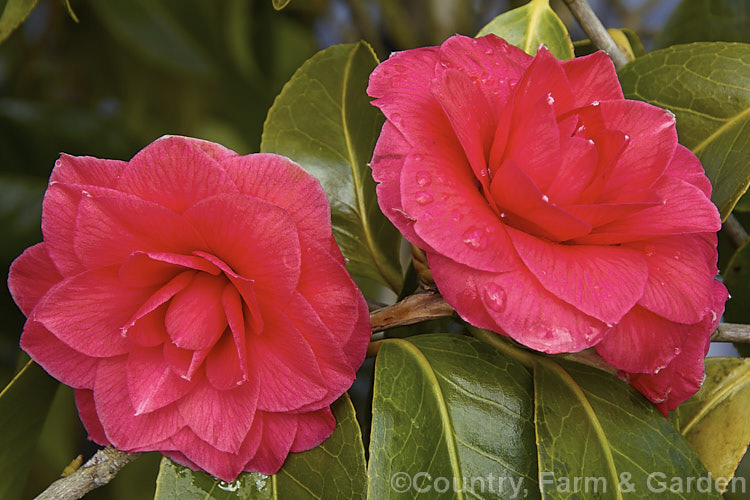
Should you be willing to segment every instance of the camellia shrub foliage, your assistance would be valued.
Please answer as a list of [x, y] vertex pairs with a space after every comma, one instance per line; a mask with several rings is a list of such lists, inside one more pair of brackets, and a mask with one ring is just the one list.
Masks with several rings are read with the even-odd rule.
[[[104, 484], [94, 495], [116, 495], [122, 484], [146, 483], [157, 499], [338, 498], [743, 498], [750, 490], [746, 477], [736, 472], [750, 442], [750, 365], [742, 355], [750, 344], [746, 193], [750, 175], [750, 1], [683, 0], [646, 51], [635, 30], [603, 28], [586, 1], [535, 0], [490, 11], [482, 26], [471, 28], [469, 3], [377, 2], [266, 2], [181, 3], [113, 0], [86, 4], [79, 20], [70, 3], [36, 1], [6, 0], [0, 19], [0, 65], [18, 78], [0, 103], [0, 124], [12, 131], [3, 137], [0, 215], [8, 220], [8, 292], [25, 317], [10, 336], [8, 382], [0, 394], [0, 498], [15, 499], [50, 488], [40, 498], [76, 498]], [[98, 27], [77, 40], [103, 44], [118, 57], [95, 55], [98, 74], [82, 73], [83, 61], [66, 60], [67, 67], [23, 66], [21, 36], [63, 52], [72, 44], [52, 21]], [[330, 45], [315, 53], [311, 31], [298, 28], [316, 19], [319, 41], [331, 36], [332, 12], [347, 11], [360, 41]], [[48, 104], [30, 99], [55, 72], [68, 72]], [[706, 358], [712, 340], [737, 343], [738, 358]], [[572, 41], [563, 18], [579, 25], [591, 40]], [[72, 418], [80, 418], [86, 438], [71, 441]], [[24, 169], [37, 161], [45, 164], [44, 181]], [[196, 28], [212, 24], [221, 28], [197, 37]], [[151, 80], [133, 77], [159, 66]], [[128, 498], [152, 494], [125, 490]]]

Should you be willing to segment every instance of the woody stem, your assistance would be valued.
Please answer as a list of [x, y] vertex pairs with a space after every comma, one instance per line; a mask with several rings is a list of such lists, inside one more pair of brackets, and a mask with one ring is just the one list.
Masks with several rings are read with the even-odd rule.
[[627, 54], [619, 48], [596, 15], [586, 0], [565, 0], [569, 9], [591, 41], [597, 48], [606, 52], [614, 62], [616, 68], [618, 69], [627, 64], [630, 60]]

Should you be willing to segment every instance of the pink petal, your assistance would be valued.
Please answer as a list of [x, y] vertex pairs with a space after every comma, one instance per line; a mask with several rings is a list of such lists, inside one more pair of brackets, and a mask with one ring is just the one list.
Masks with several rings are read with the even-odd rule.
[[[566, 205], [576, 202], [581, 194], [593, 181], [597, 172], [598, 162], [598, 157], [595, 145], [582, 137], [561, 137], [561, 157], [556, 175], [547, 192], [548, 197], [559, 205]], [[579, 215], [575, 214], [578, 218], [583, 218]]]
[[313, 412], [297, 414], [297, 422], [298, 426], [296, 434], [290, 450], [292, 452], [302, 452], [313, 448], [324, 442], [332, 433], [336, 426], [336, 421], [329, 406]]
[[238, 388], [228, 391], [217, 390], [204, 380], [199, 382], [191, 392], [180, 400], [178, 404], [180, 414], [182, 419], [199, 438], [221, 451], [237, 453], [251, 428], [256, 412], [256, 404], [258, 397], [259, 388], [257, 383], [248, 383]]
[[258, 404], [258, 409], [266, 411], [292, 411], [320, 400], [328, 394], [328, 383], [324, 380], [313, 349], [294, 323], [286, 314], [270, 303], [262, 303], [261, 308], [264, 312], [265, 323], [263, 332], [252, 336], [247, 345], [251, 373], [250, 380], [257, 380], [261, 388]]
[[253, 427], [246, 437], [237, 453], [228, 453], [218, 450], [215, 446], [200, 439], [193, 431], [186, 427], [171, 439], [174, 447], [178, 448], [183, 453], [175, 452], [164, 453], [169, 457], [177, 462], [197, 470], [203, 470], [227, 482], [233, 482], [244, 469], [247, 462], [256, 452], [261, 439], [262, 426], [258, 424]]
[[236, 345], [232, 335], [227, 332], [220, 339], [211, 349], [205, 361], [206, 377], [212, 386], [217, 390], [223, 391], [233, 389], [246, 382], [249, 378], [248, 374], [247, 361], [242, 365], [239, 358], [237, 345]]
[[126, 336], [129, 340], [142, 347], [151, 347], [160, 346], [165, 342], [171, 342], [167, 333], [165, 325], [165, 318], [167, 306], [163, 304], [152, 311], [138, 317], [132, 325], [126, 327]]
[[293, 414], [258, 412], [256, 418], [262, 419], [263, 428], [262, 439], [257, 451], [247, 464], [246, 470], [254, 470], [268, 475], [277, 473], [286, 459], [296, 436], [298, 426], [297, 422], [298, 416]]
[[512, 337], [519, 342], [533, 349], [548, 353], [575, 352], [597, 344], [608, 329], [604, 323], [581, 312], [544, 289], [528, 270], [515, 258], [515, 270], [499, 273], [482, 272], [469, 269], [438, 254], [429, 254], [428, 258], [436, 284], [445, 298], [463, 318], [474, 325], [501, 332]]
[[127, 450], [142, 447], [165, 440], [176, 433], [185, 424], [174, 404], [159, 409], [149, 413], [137, 415], [131, 403], [128, 391], [127, 375], [127, 357], [119, 357], [102, 360], [98, 366], [94, 391], [94, 399], [98, 416], [108, 439], [116, 448]]
[[254, 154], [245, 156], [237, 156], [222, 162], [222, 166], [241, 192], [282, 208], [292, 217], [300, 237], [313, 240], [320, 244], [325, 244], [331, 236], [331, 222], [330, 205], [320, 182], [295, 163], [285, 157], [273, 154]]
[[643, 240], [652, 237], [704, 232], [717, 232], [720, 228], [720, 221], [718, 211], [700, 189], [684, 181], [668, 176], [663, 176], [653, 188], [665, 200], [663, 204], [628, 214], [608, 224], [596, 228], [590, 235], [576, 239], [574, 243], [587, 244], [612, 244]]
[[66, 385], [79, 389], [93, 389], [96, 370], [99, 359], [87, 356], [73, 349], [59, 340], [40, 323], [29, 319], [25, 324], [23, 333], [20, 340], [20, 347], [25, 351], [53, 377]]
[[415, 232], [413, 228], [414, 219], [407, 215], [403, 208], [400, 189], [400, 175], [404, 162], [412, 147], [394, 125], [386, 121], [376, 144], [371, 163], [373, 179], [380, 184], [376, 187], [378, 202], [381, 210], [398, 229], [408, 241], [417, 246], [424, 249], [429, 247]]
[[596, 347], [597, 352], [610, 364], [619, 369], [630, 372], [645, 373], [657, 372], [669, 364], [680, 352], [680, 347], [689, 335], [698, 333], [702, 329], [701, 325], [684, 325], [667, 320], [637, 305], [620, 321]]
[[121, 329], [137, 309], [147, 300], [151, 293], [151, 289], [128, 287], [121, 283], [114, 266], [85, 272], [65, 280], [52, 288], [34, 310], [31, 319], [40, 322], [58, 338], [73, 349], [91, 357], [102, 357], [115, 356], [127, 352], [129, 348], [128, 342], [121, 334]]
[[571, 89], [575, 99], [574, 106], [579, 107], [588, 105], [595, 101], [616, 100], [624, 98], [615, 69], [610, 57], [604, 51], [598, 51], [593, 54], [561, 62]]
[[222, 303], [228, 322], [231, 331], [238, 362], [243, 380], [247, 380], [249, 376], [246, 340], [245, 315], [243, 312], [243, 306], [241, 296], [233, 286], [228, 284], [225, 289], [222, 296]]
[[77, 389], [74, 391], [76, 404], [79, 416], [88, 433], [88, 438], [98, 444], [103, 446], [111, 444], [105, 434], [96, 411], [94, 399], [92, 390], [82, 389]]
[[[294, 294], [286, 306], [284, 312], [300, 332], [312, 349], [321, 374], [326, 383], [328, 395], [299, 408], [303, 410], [316, 410], [333, 402], [345, 391], [350, 388], [354, 380], [358, 366], [354, 367], [350, 365], [349, 360], [344, 353], [340, 342], [320, 320], [315, 311], [301, 294]], [[370, 333], [368, 328], [367, 334], [369, 338]]]
[[688, 324], [698, 323], [710, 309], [713, 277], [716, 273], [715, 264], [717, 257], [716, 242], [714, 233], [713, 242], [699, 236], [687, 235], [662, 238], [629, 245], [642, 251], [646, 255], [649, 269], [649, 278], [643, 296], [639, 302], [641, 306], [668, 320]]
[[50, 177], [50, 182], [79, 185], [83, 186], [90, 185], [108, 188], [115, 188], [117, 181], [123, 170], [127, 168], [127, 162], [116, 160], [101, 159], [87, 156], [78, 157], [65, 154], [62, 154], [56, 162]]
[[676, 177], [697, 187], [704, 193], [707, 198], [711, 198], [712, 186], [706, 175], [703, 167], [697, 157], [687, 148], [678, 143], [674, 156], [665, 171], [665, 175]]
[[[450, 125], [441, 108], [430, 92], [429, 87], [430, 78], [434, 75], [434, 67], [438, 60], [438, 47], [426, 47], [406, 51], [393, 53], [389, 58], [374, 69], [370, 76], [367, 93], [376, 99], [371, 102], [382, 111], [390, 123], [403, 134], [407, 141], [412, 144], [432, 138], [438, 142], [449, 140], [455, 141]], [[405, 127], [406, 122], [409, 126]]]
[[[181, 273], [173, 278], [163, 286], [152, 293], [148, 299], [144, 301], [127, 322], [121, 327], [122, 335], [127, 336], [131, 328], [142, 318], [166, 303], [179, 292], [186, 288], [191, 282], [196, 274], [194, 271], [190, 270]], [[141, 335], [146, 332], [138, 332]], [[147, 325], [141, 325], [142, 328]]]
[[591, 226], [583, 220], [572, 215], [556, 205], [555, 201], [542, 193], [527, 174], [520, 167], [514, 160], [510, 159], [504, 162], [493, 178], [491, 187], [492, 195], [498, 207], [501, 211], [501, 217], [506, 224], [533, 234], [539, 235], [555, 241], [564, 241], [587, 234], [591, 231]]
[[221, 163], [226, 160], [239, 155], [236, 152], [219, 144], [205, 140], [190, 137], [171, 135], [162, 136], [162, 139], [173, 138], [179, 139], [186, 143], [188, 143], [195, 148], [198, 148], [211, 158]]
[[502, 223], [485, 198], [477, 188], [476, 179], [459, 146], [437, 142], [429, 148], [420, 149], [417, 154], [407, 156], [401, 175], [401, 197], [405, 212], [416, 220], [414, 228], [418, 236], [435, 251], [459, 262], [481, 270], [500, 271], [504, 269], [502, 256], [507, 252], [510, 245], [504, 232]]
[[[479, 38], [474, 38], [457, 35], [450, 37], [439, 47], [440, 55], [439, 64], [435, 65], [436, 73], [453, 68], [456, 68], [467, 75], [478, 80], [488, 102], [498, 111], [502, 108], [511, 92], [512, 85], [520, 79], [532, 61], [532, 57], [498, 37], [492, 34]], [[429, 73], [420, 73], [415, 68], [414, 73], [427, 81]]]
[[133, 348], [128, 355], [127, 364], [127, 385], [131, 403], [136, 415], [149, 413], [164, 407], [178, 400], [191, 391], [195, 384], [175, 375], [164, 360], [162, 347], [151, 347], [149, 348]]
[[552, 242], [509, 228], [508, 233], [521, 259], [543, 287], [557, 297], [574, 306], [579, 310], [610, 325], [619, 321], [641, 298], [649, 275], [646, 259], [643, 253], [637, 250], [614, 246], [567, 245]]
[[486, 196], [489, 192], [488, 165], [489, 153], [494, 137], [496, 119], [493, 115], [493, 110], [482, 91], [464, 72], [450, 68], [439, 72], [435, 79], [431, 81], [430, 90], [441, 106], [449, 120], [476, 178], [481, 184]]
[[187, 380], [191, 380], [196, 373], [203, 365], [206, 358], [210, 354], [210, 349], [195, 351], [186, 350], [178, 347], [170, 341], [163, 344], [163, 352], [165, 361], [169, 364], [170, 368], [174, 373]]
[[121, 191], [132, 194], [144, 200], [156, 203], [180, 213], [202, 199], [216, 194], [237, 192], [237, 188], [216, 161], [202, 149], [189, 140], [176, 136], [167, 136], [156, 140], [147, 146], [132, 158], [119, 180], [117, 187]]
[[119, 270], [120, 279], [125, 283], [136, 286], [146, 286], [166, 283], [185, 268], [203, 271], [217, 276], [221, 272], [217, 267], [200, 257], [156, 252], [133, 252], [122, 264]]
[[168, 333], [175, 345], [184, 349], [199, 350], [210, 348], [220, 337], [228, 325], [225, 313], [221, 301], [222, 294], [227, 282], [226, 278], [222, 276], [215, 276], [205, 273], [197, 273], [187, 287], [180, 291], [172, 298], [166, 313], [165, 324]]
[[191, 207], [184, 215], [200, 232], [207, 242], [212, 254], [220, 259], [239, 275], [254, 280], [256, 292], [275, 296], [282, 300], [294, 290], [298, 282], [301, 250], [297, 231], [293, 219], [285, 210], [256, 198], [245, 195], [221, 195], [205, 199]]
[[548, 96], [552, 98], [550, 104], [554, 103], [555, 116], [564, 113], [575, 107], [574, 103], [575, 99], [569, 85], [566, 73], [563, 69], [562, 61], [557, 60], [546, 47], [542, 46], [523, 75], [515, 90], [514, 100], [515, 114], [516, 118], [526, 118], [540, 100], [548, 101]]
[[36, 305], [51, 287], [63, 279], [48, 255], [45, 243], [39, 243], [26, 249], [11, 265], [8, 276], [8, 287], [11, 294], [16, 303], [27, 317]]
[[121, 263], [136, 251], [165, 253], [188, 254], [197, 249], [206, 248], [206, 245], [192, 226], [176, 213], [152, 202], [131, 199], [93, 196], [83, 198], [79, 205], [76, 223], [74, 246], [75, 253], [86, 267], [100, 267], [116, 263]]

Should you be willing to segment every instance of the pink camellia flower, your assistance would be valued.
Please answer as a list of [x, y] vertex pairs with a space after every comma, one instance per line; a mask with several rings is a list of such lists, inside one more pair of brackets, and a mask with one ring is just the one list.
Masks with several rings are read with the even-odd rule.
[[368, 91], [387, 118], [371, 161], [381, 209], [412, 243], [425, 250], [436, 284], [447, 301], [471, 324], [508, 335], [526, 346], [549, 353], [574, 352], [593, 346], [606, 361], [630, 376], [631, 383], [666, 412], [694, 393], [701, 383], [708, 338], [722, 312], [727, 292], [716, 276], [716, 232], [720, 227], [719, 213], [709, 199], [711, 187], [696, 156], [677, 143], [674, 114], [642, 102], [625, 100], [611, 61], [603, 52], [568, 61], [558, 61], [542, 46], [534, 58], [493, 35], [477, 39], [454, 36], [441, 45], [395, 53], [372, 73]]
[[323, 441], [336, 426], [329, 405], [351, 386], [370, 337], [368, 313], [365, 301], [345, 269], [342, 256], [333, 239], [328, 201], [319, 183], [290, 160], [269, 153], [241, 156], [214, 143], [179, 137], [164, 137], [147, 146], [128, 162], [63, 155], [55, 165], [44, 200], [42, 223], [44, 242], [27, 249], [12, 265], [8, 285], [17, 304], [28, 317], [20, 346], [53, 376], [74, 389], [80, 416], [92, 440], [128, 451], [158, 450], [175, 461], [231, 482], [243, 469], [275, 474], [289, 453], [310, 449]]

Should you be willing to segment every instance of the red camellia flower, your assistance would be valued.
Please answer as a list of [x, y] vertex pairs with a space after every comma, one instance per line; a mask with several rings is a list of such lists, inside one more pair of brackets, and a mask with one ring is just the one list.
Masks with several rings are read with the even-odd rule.
[[343, 258], [333, 239], [328, 201], [319, 183], [287, 158], [268, 154], [241, 156], [214, 143], [179, 137], [164, 137], [146, 147], [128, 162], [62, 155], [54, 168], [44, 200], [42, 223], [44, 242], [27, 249], [12, 265], [8, 284], [15, 301], [28, 317], [20, 346], [53, 376], [75, 389], [77, 408], [92, 440], [128, 451], [158, 450], [178, 462], [231, 481], [243, 470], [276, 473], [289, 453], [313, 448], [329, 436], [336, 424], [329, 405], [351, 386], [370, 337], [368, 311], [364, 300], [345, 269]]
[[436, 283], [443, 296], [468, 322], [509, 336], [531, 348], [549, 353], [574, 352], [594, 346], [603, 359], [630, 376], [631, 383], [666, 412], [698, 390], [703, 374], [703, 357], [727, 296], [725, 287], [716, 280], [716, 232], [720, 227], [719, 213], [709, 199], [711, 187], [696, 156], [678, 143], [673, 114], [642, 102], [625, 100], [612, 63], [603, 52], [568, 61], [559, 61], [543, 46], [533, 58], [494, 35], [476, 39], [454, 36], [440, 46], [395, 53], [372, 73], [368, 91], [387, 118], [371, 161], [381, 209], [412, 243], [425, 250]]

